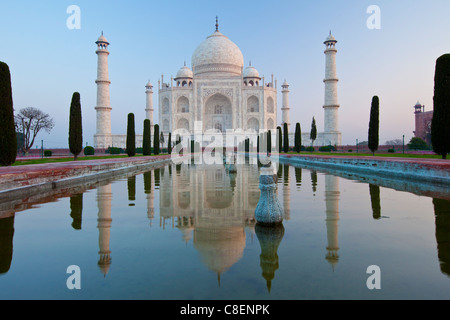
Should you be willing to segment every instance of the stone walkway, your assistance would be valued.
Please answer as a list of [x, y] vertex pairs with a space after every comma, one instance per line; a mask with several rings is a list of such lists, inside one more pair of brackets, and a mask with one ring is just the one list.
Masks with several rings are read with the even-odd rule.
[[36, 185], [41, 183], [57, 181], [63, 179], [116, 169], [144, 164], [162, 160], [169, 159], [171, 155], [163, 155], [161, 156], [143, 157], [121, 158], [86, 160], [50, 163], [44, 164], [38, 164], [4, 167], [0, 167], [0, 191], [9, 190], [20, 187]]

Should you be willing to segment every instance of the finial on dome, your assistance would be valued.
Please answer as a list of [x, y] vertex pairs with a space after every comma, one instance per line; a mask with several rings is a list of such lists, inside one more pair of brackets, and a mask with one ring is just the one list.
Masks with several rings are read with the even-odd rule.
[[216, 28], [216, 31], [219, 31], [218, 27], [219, 29], [218, 16], [216, 16], [216, 26], [215, 24]]
[[249, 66], [252, 66], [251, 61], [250, 59], [249, 64]]

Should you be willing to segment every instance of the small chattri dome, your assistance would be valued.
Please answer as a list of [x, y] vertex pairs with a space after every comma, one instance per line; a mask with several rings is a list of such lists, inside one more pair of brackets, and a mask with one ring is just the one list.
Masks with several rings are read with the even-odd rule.
[[99, 37], [97, 42], [101, 42], [108, 43], [107, 39], [106, 38], [103, 34], [103, 31], [100, 37]]
[[250, 65], [244, 70], [243, 75], [244, 78], [260, 78], [259, 73], [254, 67]]
[[153, 87], [153, 86], [149, 80], [148, 83], [146, 85], [147, 88]]
[[331, 33], [331, 31], [330, 31], [329, 35], [325, 41], [325, 43], [330, 42], [337, 42], [337, 41]]
[[176, 79], [181, 78], [193, 78], [193, 73], [191, 69], [185, 65], [179, 70], [176, 76]]

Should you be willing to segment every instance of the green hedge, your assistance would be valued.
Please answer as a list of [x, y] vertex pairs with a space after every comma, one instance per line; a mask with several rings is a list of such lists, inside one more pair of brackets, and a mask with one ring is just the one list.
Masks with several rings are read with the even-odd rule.
[[95, 149], [91, 146], [86, 146], [84, 149], [84, 154], [85, 156], [94, 155], [95, 153]]

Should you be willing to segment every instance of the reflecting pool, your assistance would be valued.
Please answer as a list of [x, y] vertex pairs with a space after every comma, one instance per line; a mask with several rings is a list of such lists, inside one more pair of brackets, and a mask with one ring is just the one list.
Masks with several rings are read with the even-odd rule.
[[[450, 202], [447, 197], [433, 198], [354, 179], [350, 179], [309, 167], [296, 167], [285, 164], [278, 165], [278, 199], [284, 210], [283, 224], [276, 227], [264, 227], [255, 222], [254, 215], [259, 199], [259, 168], [255, 165], [238, 165], [238, 173], [229, 173], [223, 165], [174, 164], [133, 176], [126, 176], [114, 181], [106, 181], [88, 189], [79, 188], [39, 199], [24, 199], [13, 205], [1, 204], [0, 235], [0, 299], [215, 299], [251, 299], [450, 299]], [[81, 290], [69, 290], [67, 267], [79, 266]], [[379, 266], [381, 289], [369, 290], [367, 284], [369, 277], [368, 266]]]

